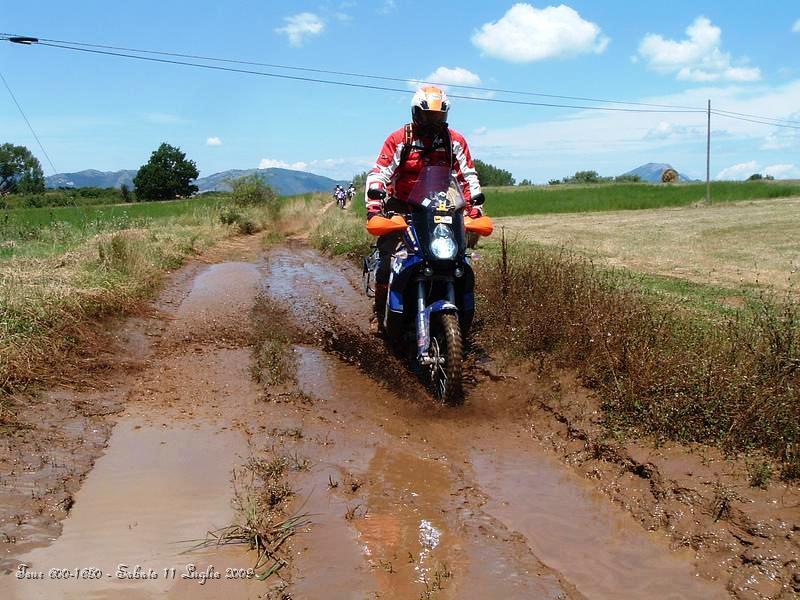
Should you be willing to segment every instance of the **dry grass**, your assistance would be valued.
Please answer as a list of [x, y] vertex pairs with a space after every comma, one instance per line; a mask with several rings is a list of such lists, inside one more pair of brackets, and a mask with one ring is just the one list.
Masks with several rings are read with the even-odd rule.
[[243, 544], [256, 551], [257, 557], [253, 569], [256, 577], [263, 580], [278, 572], [288, 564], [289, 554], [283, 546], [298, 530], [310, 525], [309, 515], [301, 512], [285, 518], [286, 503], [294, 494], [286, 478], [286, 471], [290, 464], [290, 458], [273, 455], [268, 457], [251, 457], [243, 467], [233, 471], [234, 505], [237, 511], [237, 521], [231, 525], [207, 533], [206, 538], [196, 543], [189, 551], [227, 544]]
[[763, 285], [785, 290], [798, 283], [800, 264], [800, 199], [783, 199], [695, 207], [602, 213], [547, 215], [497, 218], [498, 226], [504, 226], [509, 235], [519, 234], [522, 239], [576, 250], [603, 264], [653, 274], [680, 278], [703, 284], [713, 284], [737, 288], [744, 286]]
[[597, 390], [603, 400], [606, 422], [612, 431], [636, 432], [661, 438], [713, 444], [732, 451], [765, 450], [782, 463], [785, 478], [800, 478], [800, 327], [800, 303], [789, 297], [783, 303], [765, 295], [730, 316], [711, 321], [679, 310], [631, 288], [620, 288], [616, 278], [577, 256], [523, 245], [494, 260], [485, 261], [478, 276], [484, 344], [532, 358], [547, 353], [566, 366], [577, 368], [585, 384]]
[[[0, 393], [22, 388], [32, 383], [47, 381], [78, 355], [90, 355], [97, 321], [105, 316], [130, 310], [157, 287], [165, 270], [176, 268], [188, 257], [201, 253], [223, 239], [237, 233], [236, 225], [221, 225], [218, 209], [210, 209], [152, 221], [142, 227], [132, 228], [125, 223], [105, 223], [85, 230], [62, 222], [39, 233], [36, 243], [52, 238], [53, 252], [33, 257], [22, 255], [0, 261]], [[263, 226], [267, 221], [250, 208], [249, 218]]]

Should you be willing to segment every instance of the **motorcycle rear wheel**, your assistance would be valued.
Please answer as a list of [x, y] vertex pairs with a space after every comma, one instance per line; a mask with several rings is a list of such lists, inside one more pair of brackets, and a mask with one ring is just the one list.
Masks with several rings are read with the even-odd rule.
[[461, 405], [464, 400], [462, 382], [463, 358], [463, 344], [457, 315], [446, 313], [435, 313], [431, 319], [431, 340], [429, 355], [433, 360], [429, 367], [430, 384], [437, 399], [448, 405], [453, 406]]

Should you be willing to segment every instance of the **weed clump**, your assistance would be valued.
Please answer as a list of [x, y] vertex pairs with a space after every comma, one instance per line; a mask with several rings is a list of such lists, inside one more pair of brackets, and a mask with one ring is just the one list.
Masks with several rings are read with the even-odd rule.
[[557, 252], [532, 246], [510, 247], [504, 240], [501, 256], [482, 265], [478, 280], [481, 299], [482, 341], [489, 347], [532, 357], [547, 353], [564, 366], [577, 368], [585, 384], [600, 393], [607, 427], [613, 430], [624, 430], [665, 439], [712, 444], [732, 452], [763, 449], [782, 463], [784, 479], [800, 476], [800, 305], [793, 299], [779, 302], [765, 295], [730, 316], [715, 320], [666, 305], [634, 289], [620, 287], [614, 274], [597, 269], [588, 261], [564, 251]]

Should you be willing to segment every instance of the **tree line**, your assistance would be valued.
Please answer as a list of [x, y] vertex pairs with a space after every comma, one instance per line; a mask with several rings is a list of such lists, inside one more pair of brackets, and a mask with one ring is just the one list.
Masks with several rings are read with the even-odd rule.
[[[147, 163], [141, 166], [133, 180], [135, 199], [142, 201], [158, 201], [190, 196], [198, 191], [198, 187], [192, 183], [199, 175], [195, 161], [186, 158], [186, 154], [179, 148], [163, 142], [151, 155]], [[27, 147], [5, 143], [0, 146], [0, 196], [13, 194], [24, 195], [33, 195], [45, 193], [45, 178], [40, 162]], [[126, 184], [122, 184], [120, 193], [124, 201], [133, 201], [133, 194]]]

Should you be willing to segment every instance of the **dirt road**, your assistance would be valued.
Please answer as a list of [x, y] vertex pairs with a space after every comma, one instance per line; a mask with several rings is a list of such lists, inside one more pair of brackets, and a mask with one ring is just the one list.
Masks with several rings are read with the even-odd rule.
[[[466, 405], [455, 410], [436, 405], [365, 330], [370, 306], [359, 290], [356, 270], [297, 244], [263, 250], [250, 238], [221, 249], [205, 263], [195, 263], [174, 274], [150, 313], [115, 327], [117, 368], [95, 375], [94, 390], [54, 390], [26, 403], [27, 429], [3, 439], [0, 523], [3, 574], [0, 578], [1, 598], [291, 598], [726, 598], [731, 591], [744, 599], [791, 594], [791, 564], [769, 577], [756, 568], [737, 580], [736, 551], [718, 554], [719, 546], [674, 543], [674, 535], [645, 521], [658, 512], [646, 501], [655, 484], [674, 489], [653, 473], [657, 460], [678, 464], [668, 450], [640, 450], [646, 457], [603, 461], [602, 451], [582, 459], [574, 447], [587, 447], [592, 437], [566, 416], [542, 405], [558, 382], [483, 358], [473, 366]], [[238, 518], [231, 502], [239, 481], [231, 473], [251, 456], [272, 452], [290, 458], [291, 512], [307, 513], [311, 522], [289, 540], [289, 565], [264, 583], [242, 575], [256, 557], [238, 545], [186, 552], [199, 537]], [[294, 336], [295, 389], [269, 390], [252, 380], [252, 329], [279, 325], [252, 322], [258, 298], [289, 308]], [[782, 560], [798, 547], [800, 519], [790, 500], [759, 522], [765, 536], [783, 524], [786, 541], [768, 548]], [[718, 539], [728, 542], [726, 518], [716, 518]], [[689, 521], [707, 526], [714, 519], [689, 510]], [[702, 461], [681, 454], [683, 472]], [[97, 569], [65, 580], [63, 570]], [[579, 394], [564, 380], [559, 397]], [[631, 475], [638, 465], [649, 465], [649, 475]], [[20, 579], [20, 564], [27, 564], [29, 578]], [[658, 510], [674, 510], [666, 498]], [[782, 488], [784, 500], [797, 490]]]

